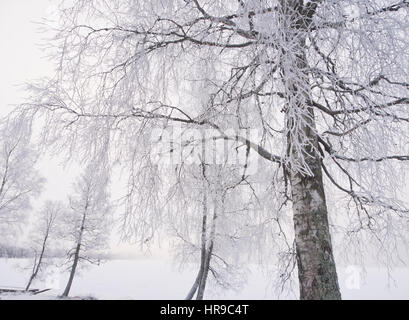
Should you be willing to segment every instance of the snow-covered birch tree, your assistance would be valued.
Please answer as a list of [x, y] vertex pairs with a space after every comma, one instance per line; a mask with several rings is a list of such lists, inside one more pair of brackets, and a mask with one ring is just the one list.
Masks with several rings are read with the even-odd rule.
[[[180, 187], [185, 190], [190, 188], [191, 192], [185, 191], [179, 195], [181, 206], [173, 206], [169, 224], [173, 227], [174, 232], [180, 241], [181, 252], [176, 253], [184, 259], [191, 260], [183, 255], [196, 257], [199, 264], [197, 276], [186, 298], [191, 300], [196, 293], [196, 300], [203, 300], [208, 277], [210, 276], [215, 283], [224, 289], [235, 288], [245, 283], [244, 271], [240, 270], [238, 259], [242, 250], [246, 249], [243, 244], [251, 235], [251, 229], [244, 226], [248, 216], [247, 211], [251, 206], [251, 201], [242, 189], [245, 188], [244, 176], [240, 175], [244, 170], [239, 171], [236, 166], [208, 164], [203, 161], [193, 168], [194, 173], [189, 181], [185, 181]], [[242, 281], [237, 281], [240, 276]], [[182, 215], [178, 219], [176, 215]]]
[[29, 290], [32, 283], [42, 272], [49, 263], [45, 260], [50, 259], [50, 251], [52, 248], [56, 249], [56, 242], [58, 242], [60, 230], [58, 224], [64, 209], [63, 205], [58, 202], [47, 201], [37, 215], [34, 216], [35, 219], [34, 224], [29, 237], [30, 243], [30, 247], [34, 255], [34, 259], [30, 276], [25, 290]]
[[44, 180], [35, 168], [35, 164], [37, 160], [37, 156], [33, 147], [30, 143], [30, 133], [29, 128], [24, 121], [16, 122], [6, 121], [1, 125], [0, 138], [0, 232], [3, 242], [7, 236], [12, 236], [22, 225], [28, 212], [31, 208], [31, 202], [33, 198], [41, 193]]
[[95, 163], [90, 163], [74, 186], [74, 194], [70, 199], [70, 208], [65, 217], [64, 227], [66, 231], [63, 236], [64, 240], [68, 240], [71, 245], [67, 253], [67, 261], [69, 273], [68, 281], [62, 296], [66, 297], [68, 296], [76, 273], [79, 267], [85, 263], [100, 263], [97, 255], [99, 250], [103, 250], [107, 248], [109, 239], [111, 219], [110, 214], [112, 209], [109, 202], [108, 183], [108, 178], [104, 170]]
[[[262, 234], [271, 234], [271, 225], [273, 212], [258, 211], [256, 216], [248, 212], [259, 206], [258, 198], [264, 193], [252, 190], [256, 174], [249, 175], [246, 165], [246, 155], [249, 149], [244, 145], [239, 148], [244, 149], [243, 159], [238, 159], [237, 144], [228, 143], [222, 139], [214, 139], [205, 132], [185, 130], [182, 134], [186, 142], [183, 147], [174, 142], [172, 146], [173, 152], [169, 152], [169, 137], [162, 130], [158, 130], [157, 139], [152, 138], [156, 147], [151, 150], [150, 164], [140, 160], [137, 175], [132, 178], [137, 181], [133, 186], [139, 191], [130, 200], [135, 207], [139, 208], [137, 214], [128, 211], [122, 217], [122, 229], [127, 240], [135, 241], [143, 245], [149, 245], [155, 233], [171, 242], [172, 253], [182, 269], [187, 263], [197, 266], [197, 275], [185, 299], [203, 299], [209, 279], [215, 288], [239, 290], [246, 281], [247, 263], [256, 256], [260, 248], [272, 244]], [[168, 156], [173, 153], [177, 153], [179, 159], [173, 163]], [[143, 228], [148, 225], [148, 229]]]
[[[341, 299], [330, 231], [331, 208], [326, 204], [332, 195], [326, 190], [338, 190], [349, 203], [345, 208], [343, 217], [351, 223], [345, 228], [355, 234], [367, 233], [388, 236], [404, 235], [407, 230], [408, 209], [404, 199], [403, 177], [409, 160], [408, 113], [409, 30], [408, 2], [400, 0], [251, 0], [247, 1], [155, 0], [117, 0], [108, 2], [84, 1], [64, 2], [60, 7], [56, 33], [51, 43], [56, 65], [56, 76], [31, 85], [32, 99], [18, 110], [28, 116], [44, 116], [47, 121], [45, 143], [71, 150], [98, 151], [99, 136], [109, 137], [113, 159], [131, 167], [131, 173], [140, 167], [139, 176], [152, 187], [162, 182], [154, 176], [159, 172], [151, 161], [150, 132], [155, 128], [169, 128], [176, 123], [187, 129], [214, 129], [221, 138], [251, 147], [250, 153], [260, 156], [260, 170], [271, 172], [282, 192], [270, 195], [283, 202], [277, 208], [292, 208], [295, 252], [301, 299]], [[152, 205], [140, 212], [128, 201], [128, 213], [143, 216], [141, 227], [153, 232], [161, 214]], [[130, 174], [128, 199], [141, 195], [140, 182]], [[258, 128], [260, 137], [251, 139], [237, 130]], [[187, 146], [186, 141], [180, 141], [180, 147]]]

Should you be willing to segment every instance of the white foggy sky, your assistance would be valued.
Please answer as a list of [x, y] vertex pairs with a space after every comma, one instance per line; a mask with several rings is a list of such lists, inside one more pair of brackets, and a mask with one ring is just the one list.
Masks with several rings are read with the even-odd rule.
[[19, 103], [24, 95], [17, 85], [43, 74], [48, 74], [53, 71], [51, 64], [43, 58], [44, 54], [38, 46], [42, 39], [42, 35], [37, 32], [38, 26], [33, 21], [40, 21], [42, 17], [47, 16], [47, 10], [50, 6], [52, 0], [37, 0], [33, 1], [25, 0], [0, 0], [0, 37], [1, 41], [0, 60], [0, 98], [1, 114], [4, 115], [7, 111], [11, 110], [10, 104], [14, 104]]
[[[1, 41], [0, 60], [0, 116], [4, 116], [13, 109], [14, 105], [23, 102], [26, 96], [22, 87], [24, 83], [37, 78], [51, 74], [53, 70], [52, 65], [45, 57], [45, 54], [38, 45], [43, 41], [44, 35], [38, 32], [39, 25], [38, 24], [42, 17], [47, 17], [49, 10], [54, 2], [50, 0], [37, 0], [33, 1], [25, 0], [0, 0], [0, 37]], [[58, 166], [58, 162], [54, 160], [39, 163], [39, 167], [47, 176], [48, 182], [43, 197], [63, 200], [65, 194], [70, 186], [71, 182], [66, 179], [62, 179], [62, 169]]]

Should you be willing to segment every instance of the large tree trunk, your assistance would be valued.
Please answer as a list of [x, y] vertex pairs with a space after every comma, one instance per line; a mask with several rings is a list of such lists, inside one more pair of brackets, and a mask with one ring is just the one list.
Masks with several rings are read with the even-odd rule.
[[[310, 173], [301, 172], [300, 168], [290, 167], [289, 177], [291, 188], [296, 251], [300, 292], [300, 299], [341, 299], [331, 241], [328, 219], [328, 214], [323, 183], [321, 159], [318, 151], [318, 140], [316, 132], [313, 108], [306, 106], [306, 100], [299, 100], [292, 108], [302, 108], [304, 112], [293, 118], [287, 117], [287, 125], [289, 130], [288, 139], [288, 154], [294, 164], [304, 162], [304, 166], [309, 167]], [[291, 97], [301, 97], [295, 86], [289, 91], [294, 91]], [[298, 133], [290, 132], [297, 126]], [[293, 146], [298, 143], [298, 148]]]
[[[309, 82], [305, 35], [301, 32], [294, 30], [294, 26], [300, 26], [306, 21], [306, 17], [298, 0], [282, 1], [283, 11], [283, 30], [290, 30], [285, 41], [290, 49], [283, 48], [283, 56], [282, 71], [287, 98], [286, 115], [288, 156], [291, 160], [289, 176], [291, 187], [295, 236], [296, 253], [300, 291], [300, 299], [341, 299], [331, 241], [328, 219], [328, 214], [323, 183], [321, 159], [318, 149], [318, 141], [313, 108], [309, 105], [312, 98]], [[300, 168], [309, 169], [309, 173], [305, 172]]]
[[300, 299], [341, 299], [336, 270], [332, 249], [331, 240], [327, 215], [327, 209], [323, 184], [321, 167], [319, 158], [316, 158], [311, 161], [310, 166], [314, 176], [303, 176], [299, 173], [292, 172], [290, 177], [292, 192], [296, 251], [300, 292]]
[[[341, 299], [331, 241], [328, 219], [328, 213], [325, 196], [322, 174], [321, 158], [318, 152], [318, 139], [316, 133], [313, 109], [305, 104], [305, 99], [292, 108], [304, 108], [304, 113], [299, 114], [296, 118], [288, 119], [287, 124], [289, 131], [297, 125], [299, 130], [296, 136], [292, 133], [288, 133], [288, 154], [294, 163], [300, 164], [303, 160], [311, 172], [301, 172], [299, 168], [290, 167], [289, 177], [291, 188], [296, 251], [300, 292], [300, 299]], [[295, 148], [293, 144], [302, 145], [301, 149]], [[294, 92], [293, 97], [301, 95]]]
[[[328, 215], [322, 173], [321, 157], [318, 153], [318, 139], [316, 133], [313, 109], [301, 104], [297, 108], [305, 108], [305, 114], [300, 115], [298, 119], [288, 119], [287, 124], [290, 128], [298, 125], [299, 136], [288, 133], [288, 153], [294, 164], [304, 162], [311, 172], [307, 173], [290, 166], [289, 181], [290, 179], [293, 210], [293, 217], [295, 236], [296, 253], [300, 291], [300, 299], [341, 299], [331, 241], [328, 219]], [[303, 145], [302, 149], [292, 146], [297, 143]]]

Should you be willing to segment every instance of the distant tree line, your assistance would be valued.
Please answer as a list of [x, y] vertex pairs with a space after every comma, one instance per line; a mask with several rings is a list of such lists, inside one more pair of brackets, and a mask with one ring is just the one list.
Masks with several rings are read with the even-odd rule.
[[[20, 246], [5, 244], [0, 244], [0, 258], [34, 258], [35, 254], [33, 250], [29, 248]], [[66, 253], [64, 249], [52, 249], [47, 253], [47, 258], [65, 258]], [[111, 253], [101, 252], [95, 252], [88, 254], [95, 260], [107, 260], [112, 259]]]
[[17, 246], [0, 244], [0, 257], [3, 258], [24, 258], [31, 257], [32, 253], [29, 249]]

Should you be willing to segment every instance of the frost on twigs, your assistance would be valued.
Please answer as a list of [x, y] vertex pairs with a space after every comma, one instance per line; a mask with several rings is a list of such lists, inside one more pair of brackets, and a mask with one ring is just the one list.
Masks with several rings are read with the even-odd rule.
[[26, 221], [27, 215], [31, 208], [32, 200], [41, 193], [44, 180], [36, 169], [37, 153], [30, 140], [31, 134], [29, 127], [25, 121], [17, 121], [14, 119], [6, 119], [0, 123], [0, 133], [1, 137], [0, 144], [0, 232], [3, 244], [10, 237], [21, 231], [22, 223]]
[[[156, 130], [166, 130], [176, 123], [181, 126], [181, 131], [213, 129], [225, 140], [232, 142], [226, 153], [257, 156], [260, 162], [256, 173], [248, 174], [245, 165], [221, 167], [221, 180], [241, 182], [235, 187], [208, 179], [209, 191], [220, 185], [229, 189], [225, 211], [243, 212], [243, 218], [227, 220], [233, 221], [225, 231], [231, 238], [247, 228], [245, 222], [256, 205], [270, 210], [271, 239], [280, 243], [279, 252], [286, 262], [280, 264], [282, 279], [289, 280], [295, 268], [296, 254], [300, 283], [310, 288], [303, 298], [333, 298], [337, 283], [333, 253], [338, 250], [339, 238], [345, 236], [356, 244], [360, 236], [371, 238], [370, 246], [379, 246], [384, 254], [399, 251], [402, 246], [393, 244], [407, 235], [408, 206], [404, 179], [409, 158], [408, 102], [409, 45], [407, 36], [409, 25], [407, 1], [378, 0], [254, 1], [135, 1], [117, 0], [108, 2], [88, 1], [62, 2], [51, 45], [56, 64], [56, 76], [30, 85], [31, 99], [19, 109], [26, 117], [45, 120], [42, 143], [66, 151], [69, 156], [91, 157], [108, 152], [111, 163], [120, 164], [129, 172], [122, 221], [124, 237], [140, 243], [148, 243], [166, 229], [178, 230], [181, 239], [198, 246], [201, 229], [203, 189], [198, 174], [200, 168], [184, 161], [190, 153], [202, 147], [202, 143], [187, 134], [185, 140], [171, 140], [167, 152], [177, 154], [181, 160], [169, 169], [157, 164], [150, 134]], [[229, 136], [231, 131], [257, 129], [260, 133], [252, 140]], [[294, 225], [285, 227], [283, 221], [290, 217], [289, 208], [293, 211]], [[260, 223], [249, 233], [261, 236], [264, 224]], [[195, 238], [181, 231], [196, 230]], [[326, 206], [338, 199], [339, 208]], [[243, 247], [237, 246], [235, 251], [245, 255]], [[324, 287], [327, 279], [332, 281], [329, 289]]]

